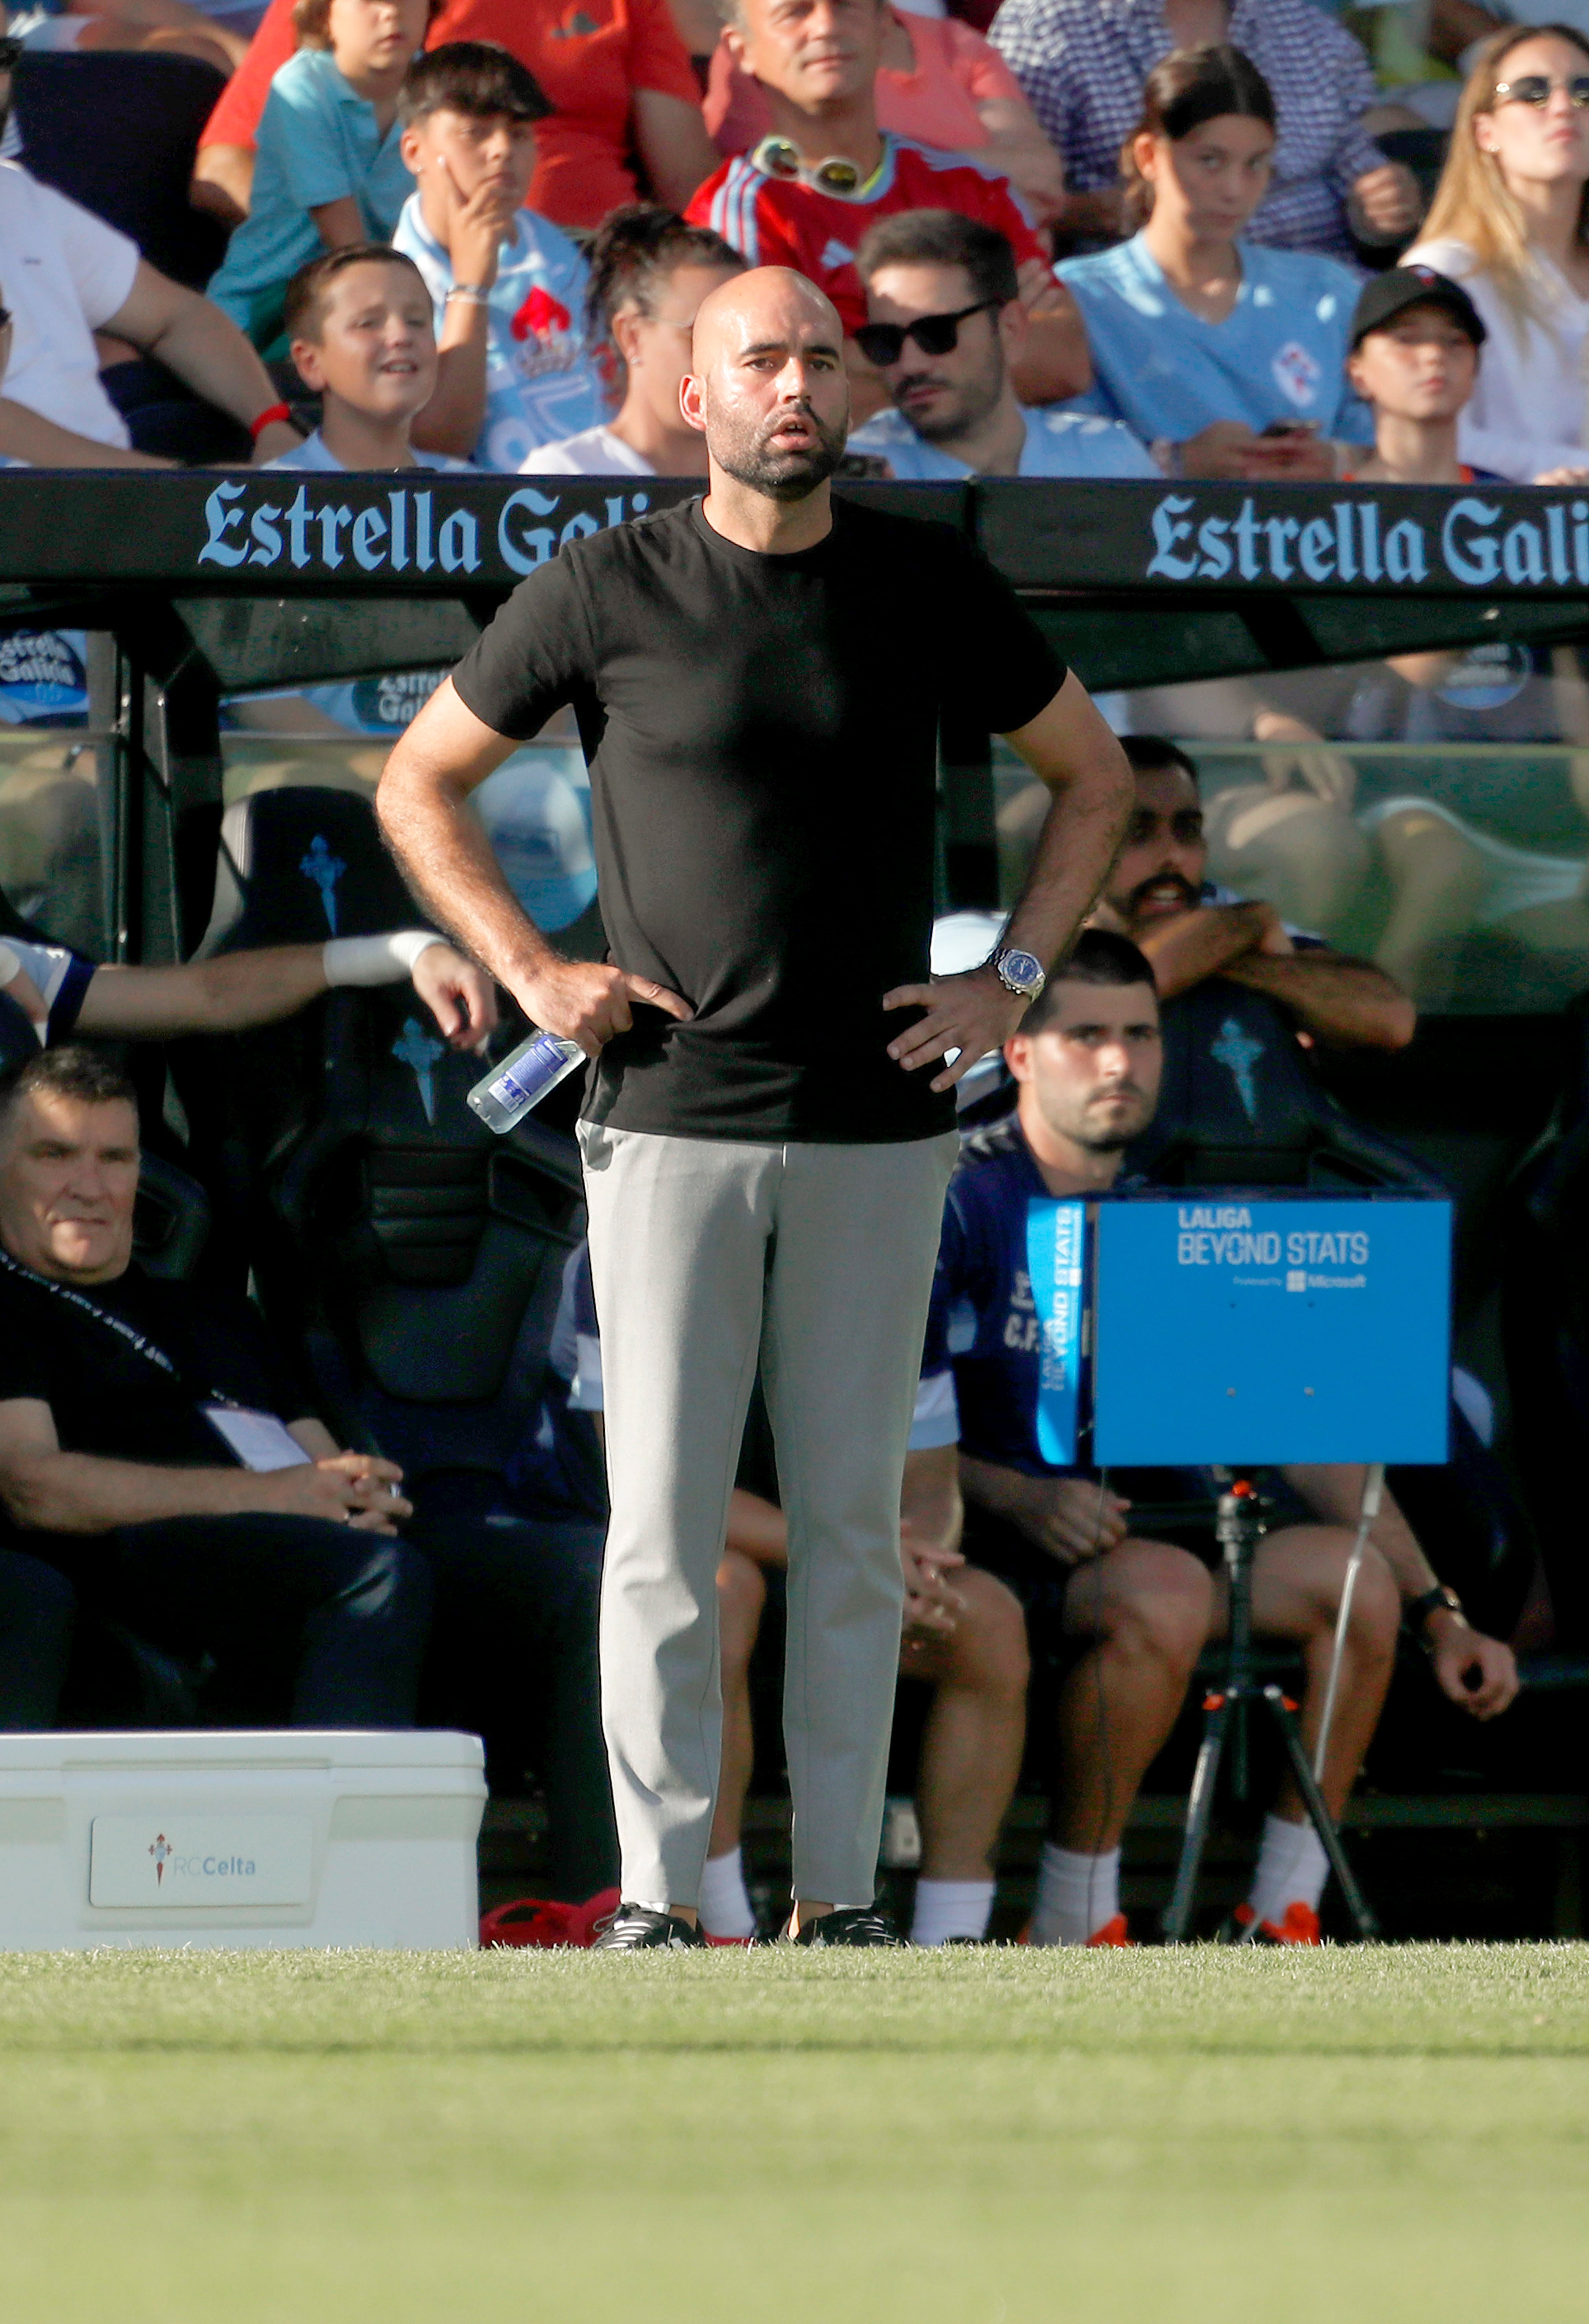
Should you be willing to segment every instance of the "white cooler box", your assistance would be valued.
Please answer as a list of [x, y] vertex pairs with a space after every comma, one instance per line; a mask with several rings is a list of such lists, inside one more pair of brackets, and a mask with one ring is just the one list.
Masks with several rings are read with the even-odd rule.
[[450, 1730], [287, 1730], [0, 1734], [0, 1950], [78, 1949], [104, 1946], [462, 1948], [478, 1945], [477, 1840], [486, 1794], [480, 1738]]

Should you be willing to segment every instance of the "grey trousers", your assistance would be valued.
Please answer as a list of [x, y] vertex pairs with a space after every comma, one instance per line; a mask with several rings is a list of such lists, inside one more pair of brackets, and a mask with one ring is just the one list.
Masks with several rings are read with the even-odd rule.
[[594, 1293], [602, 1336], [611, 1515], [600, 1619], [602, 1706], [627, 1900], [691, 1904], [697, 1900], [719, 1778], [721, 1717], [716, 1581], [747, 1407], [760, 1358], [789, 1539], [785, 1727], [794, 1812], [794, 1894], [850, 1906], [873, 1898], [904, 1597], [898, 1547], [899, 1496], [945, 1193], [959, 1144], [954, 1134], [893, 1145], [748, 1144], [581, 1127]]

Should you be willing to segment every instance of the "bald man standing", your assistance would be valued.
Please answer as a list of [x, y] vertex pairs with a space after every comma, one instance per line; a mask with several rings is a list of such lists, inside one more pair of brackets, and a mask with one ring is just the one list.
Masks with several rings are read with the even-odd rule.
[[[721, 287], [700, 309], [681, 410], [707, 442], [706, 497], [583, 540], [529, 576], [408, 730], [381, 782], [381, 817], [416, 887], [539, 1025], [577, 1041], [593, 1059], [580, 1130], [603, 1365], [611, 1512], [601, 1619], [603, 1712], [622, 1855], [622, 1905], [599, 1942], [614, 1950], [702, 1944], [695, 1911], [718, 1780], [721, 1727], [715, 1580], [749, 1397], [760, 1360], [790, 1537], [785, 1727], [794, 1814], [792, 1936], [801, 1943], [893, 1942], [872, 1903], [900, 1626], [899, 1493], [945, 1187], [956, 1152], [954, 1082], [1011, 1032], [1099, 889], [1130, 805], [1130, 772], [1106, 726], [998, 576], [951, 530], [830, 499], [849, 420], [840, 323], [826, 298], [798, 273], [760, 268]], [[938, 719], [947, 715], [1003, 733], [1055, 794], [1027, 889], [991, 962], [970, 973], [929, 982]], [[513, 748], [572, 703], [589, 761], [607, 965], [564, 960], [517, 906], [464, 800]]]

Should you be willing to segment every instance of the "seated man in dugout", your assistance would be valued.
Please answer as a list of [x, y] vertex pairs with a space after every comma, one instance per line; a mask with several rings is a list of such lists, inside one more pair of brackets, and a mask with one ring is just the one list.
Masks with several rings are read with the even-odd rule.
[[[1026, 1268], [1027, 1207], [1033, 1197], [1097, 1195], [1118, 1182], [1125, 1150], [1153, 1118], [1162, 1065], [1159, 1007], [1148, 959], [1121, 935], [1086, 929], [1005, 1052], [1020, 1090], [1016, 1114], [969, 1139], [951, 1183], [904, 1506], [917, 1554], [959, 1548], [983, 1585], [992, 1579], [1024, 1609], [1033, 1664], [1058, 1686], [1057, 1781], [1029, 1941], [1107, 1945], [1130, 1941], [1119, 1899], [1120, 1844], [1140, 1783], [1174, 1724], [1201, 1649], [1226, 1628], [1225, 1588], [1209, 1529], [1188, 1527], [1183, 1537], [1148, 1537], [1133, 1527], [1131, 1475], [1055, 1468], [1041, 1452], [1037, 1424], [1041, 1327]], [[1321, 1789], [1338, 1818], [1379, 1720], [1402, 1614], [1426, 1646], [1441, 1691], [1480, 1720], [1504, 1711], [1518, 1688], [1510, 1648], [1471, 1629], [1387, 1494], [1354, 1598]], [[1279, 1471], [1274, 1526], [1258, 1548], [1253, 1587], [1255, 1631], [1300, 1647], [1304, 1663], [1301, 1734], [1312, 1758], [1362, 1485], [1362, 1470], [1309, 1465]], [[1265, 1821], [1254, 1881], [1233, 1932], [1245, 1941], [1316, 1944], [1327, 1860], [1288, 1777]], [[1144, 1472], [1160, 1500], [1212, 1500], [1216, 1488], [1208, 1471]]]

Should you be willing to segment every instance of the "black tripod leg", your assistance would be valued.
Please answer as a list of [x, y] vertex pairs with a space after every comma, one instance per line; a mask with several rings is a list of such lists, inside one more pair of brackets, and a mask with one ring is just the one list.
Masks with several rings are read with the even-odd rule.
[[1181, 1942], [1189, 1922], [1201, 1861], [1209, 1831], [1218, 1770], [1231, 1712], [1230, 1698], [1222, 1696], [1205, 1716], [1205, 1728], [1189, 1800], [1184, 1839], [1172, 1893], [1162, 1923], [1162, 1933], [1166, 1943]]
[[1308, 1813], [1339, 1884], [1361, 1939], [1373, 1940], [1379, 1934], [1377, 1923], [1352, 1872], [1303, 1748], [1296, 1717], [1288, 1705], [1281, 1688], [1272, 1684], [1263, 1688], [1263, 1697], [1274, 1717], [1288, 1752], [1290, 1766]]

